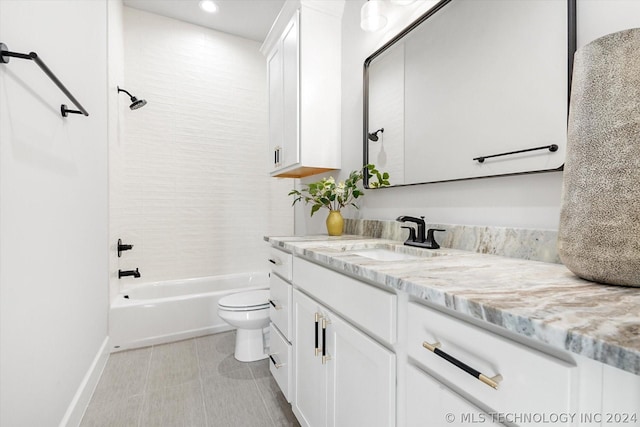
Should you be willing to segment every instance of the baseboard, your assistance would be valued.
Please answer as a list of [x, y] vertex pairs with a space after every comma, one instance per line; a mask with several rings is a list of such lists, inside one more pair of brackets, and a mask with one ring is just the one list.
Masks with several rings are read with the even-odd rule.
[[77, 427], [80, 425], [82, 418], [105, 367], [109, 356], [109, 337], [106, 336], [90, 367], [84, 377], [65, 414], [59, 425], [61, 427]]

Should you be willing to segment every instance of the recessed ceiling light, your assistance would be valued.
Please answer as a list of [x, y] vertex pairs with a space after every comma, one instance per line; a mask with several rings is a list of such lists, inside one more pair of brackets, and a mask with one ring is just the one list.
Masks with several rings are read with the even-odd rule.
[[205, 11], [209, 13], [213, 13], [217, 11], [218, 8], [216, 4], [211, 0], [200, 0], [199, 5], [200, 8]]

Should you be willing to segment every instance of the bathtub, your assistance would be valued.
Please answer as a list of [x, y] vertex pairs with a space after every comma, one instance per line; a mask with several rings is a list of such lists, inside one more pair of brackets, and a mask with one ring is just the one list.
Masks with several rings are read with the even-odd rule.
[[109, 320], [109, 332], [112, 352], [175, 341], [234, 329], [217, 316], [217, 305], [220, 298], [231, 294], [248, 290], [265, 289], [269, 287], [268, 273], [258, 272], [159, 282], [144, 284], [120, 293], [111, 304]]

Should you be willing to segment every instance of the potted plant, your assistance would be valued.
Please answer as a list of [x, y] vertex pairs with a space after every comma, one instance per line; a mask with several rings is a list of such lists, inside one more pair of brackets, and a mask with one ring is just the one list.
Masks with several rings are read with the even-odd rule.
[[323, 178], [319, 181], [304, 185], [300, 191], [293, 188], [288, 195], [295, 197], [292, 206], [299, 202], [312, 203], [311, 216], [322, 208], [329, 209], [329, 214], [326, 221], [329, 236], [340, 236], [343, 231], [344, 221], [340, 209], [350, 205], [358, 209], [354, 200], [364, 195], [364, 190], [358, 185], [363, 179], [366, 172], [370, 188], [377, 188], [390, 185], [388, 172], [379, 172], [373, 164], [367, 164], [360, 170], [355, 170], [351, 172], [346, 180], [337, 183], [333, 177]]

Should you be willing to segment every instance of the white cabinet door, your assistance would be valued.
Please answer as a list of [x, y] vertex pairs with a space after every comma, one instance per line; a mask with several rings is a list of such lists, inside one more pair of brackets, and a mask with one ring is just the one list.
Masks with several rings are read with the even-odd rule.
[[294, 411], [301, 424], [312, 427], [335, 427], [365, 425], [369, 427], [395, 427], [395, 355], [391, 352], [298, 290], [294, 290], [294, 344], [295, 396], [293, 400]]
[[327, 343], [327, 352], [330, 358], [326, 363], [328, 370], [328, 400], [329, 420], [328, 425], [338, 427], [345, 426], [390, 427], [395, 426], [395, 365], [395, 355], [385, 348], [335, 315], [329, 313], [329, 321]]
[[294, 289], [294, 341], [294, 378], [295, 384], [294, 388], [293, 409], [301, 424], [313, 427], [321, 427], [327, 425], [327, 387], [325, 367], [322, 363], [320, 354], [317, 350], [321, 344], [321, 334], [319, 320], [319, 316], [325, 315], [326, 311], [322, 306], [300, 292]]
[[269, 95], [269, 153], [271, 157], [271, 165], [270, 169], [277, 169], [281, 163], [280, 159], [283, 142], [283, 112], [284, 108], [282, 72], [283, 70], [282, 50], [281, 45], [277, 45], [267, 60], [268, 75]]
[[267, 60], [268, 70], [269, 98], [269, 139], [270, 153], [272, 165], [271, 170], [274, 171], [294, 165], [299, 162], [299, 43], [299, 12], [296, 12], [284, 31]]
[[494, 423], [491, 417], [469, 402], [440, 383], [432, 377], [408, 364], [406, 374], [406, 413], [407, 427], [449, 427], [458, 425], [475, 424], [485, 426], [499, 426], [503, 424]]
[[270, 139], [271, 177], [300, 178], [340, 168], [341, 151], [340, 146], [340, 119], [341, 57], [340, 53], [342, 25], [341, 18], [344, 7], [344, 0], [306, 0], [302, 2], [286, 2], [261, 48], [262, 53], [267, 53], [269, 74]]
[[299, 133], [298, 129], [299, 119], [299, 92], [298, 94], [299, 83], [299, 12], [296, 12], [290, 22], [283, 35], [282, 44], [282, 48], [283, 80], [282, 84], [283, 96], [283, 135], [282, 164], [279, 166], [284, 168], [299, 163]]

